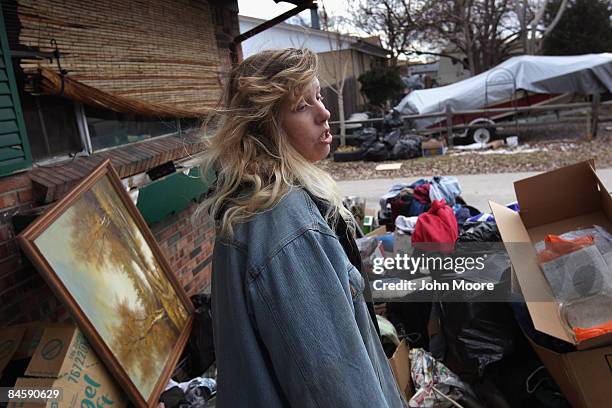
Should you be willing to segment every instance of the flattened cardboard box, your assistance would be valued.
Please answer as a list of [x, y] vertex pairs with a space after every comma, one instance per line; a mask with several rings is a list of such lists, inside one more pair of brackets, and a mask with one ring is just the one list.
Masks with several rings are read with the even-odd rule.
[[[568, 333], [562, 323], [557, 303], [539, 266], [534, 245], [548, 234], [560, 234], [581, 228], [589, 227], [596, 224], [612, 232], [612, 197], [595, 172], [592, 162], [584, 162], [518, 181], [514, 185], [521, 213], [517, 213], [497, 203], [489, 202], [501, 235], [509, 254], [535, 328], [539, 331], [574, 344], [579, 351], [562, 354], [556, 353], [532, 343], [535, 350], [574, 408], [610, 406], [612, 399], [612, 333], [577, 343]], [[520, 250], [512, 243], [532, 243]], [[543, 293], [547, 301], [530, 301], [530, 299], [540, 299]]]
[[395, 351], [393, 355], [389, 360], [390, 366], [401, 393], [407, 403], [411, 399], [414, 394], [414, 388], [411, 377], [411, 366], [409, 354], [409, 348], [404, 338]]
[[128, 400], [89, 345], [82, 333], [75, 326], [51, 327], [45, 329], [39, 344], [25, 373], [29, 378], [19, 378], [14, 388], [23, 387], [52, 388], [62, 390], [62, 399], [59, 403], [50, 401], [46, 404], [40, 403], [27, 403], [11, 401], [8, 406], [12, 408], [23, 407], [95, 407], [124, 408]]

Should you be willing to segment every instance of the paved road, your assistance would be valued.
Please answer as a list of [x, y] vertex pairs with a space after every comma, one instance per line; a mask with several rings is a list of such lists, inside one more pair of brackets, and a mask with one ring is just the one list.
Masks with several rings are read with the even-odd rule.
[[[524, 172], [520, 173], [506, 173], [479, 175], [456, 175], [463, 190], [462, 196], [467, 203], [485, 212], [489, 212], [488, 199], [503, 204], [516, 200], [513, 183], [518, 180], [538, 174], [537, 172]], [[414, 181], [420, 178], [429, 178], [416, 176], [407, 178], [395, 178], [347, 181], [337, 182], [342, 195], [357, 195], [366, 198], [366, 214], [374, 214], [379, 207], [378, 200], [388, 190], [390, 186], [396, 183], [405, 183]], [[607, 169], [601, 169], [597, 171], [608, 191], [612, 191], [612, 168]]]

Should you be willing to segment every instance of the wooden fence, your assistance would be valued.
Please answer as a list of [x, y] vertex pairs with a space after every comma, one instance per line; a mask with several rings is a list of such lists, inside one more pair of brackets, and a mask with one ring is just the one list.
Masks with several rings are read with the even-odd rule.
[[[418, 115], [402, 115], [401, 118], [405, 123], [410, 120], [433, 118], [446, 118], [446, 121], [440, 121], [438, 126], [421, 130], [411, 129], [413, 133], [424, 135], [440, 133], [446, 135], [450, 146], [454, 137], [453, 130], [460, 130], [481, 128], [485, 127], [489, 128], [493, 127], [502, 130], [514, 127], [518, 130], [519, 128], [545, 126], [562, 123], [577, 123], [586, 119], [586, 140], [591, 140], [597, 136], [598, 123], [612, 122], [612, 116], [602, 115], [607, 107], [612, 108], [612, 100], [601, 102], [600, 95], [595, 94], [592, 102], [539, 105], [519, 107], [489, 108], [459, 111], [451, 111], [449, 104], [444, 111]], [[562, 119], [558, 118], [554, 120], [540, 120], [528, 122], [519, 122], [516, 118], [511, 121], [503, 121], [484, 124], [453, 124], [453, 116], [476, 115], [482, 115], [501, 114], [517, 115], [523, 113], [558, 113], [565, 110], [578, 110], [573, 113], [578, 116], [567, 116]], [[366, 124], [373, 124], [382, 122], [385, 118], [372, 118], [367, 120], [345, 121], [345, 124], [361, 123]], [[333, 121], [330, 125], [339, 125], [339, 121]]]

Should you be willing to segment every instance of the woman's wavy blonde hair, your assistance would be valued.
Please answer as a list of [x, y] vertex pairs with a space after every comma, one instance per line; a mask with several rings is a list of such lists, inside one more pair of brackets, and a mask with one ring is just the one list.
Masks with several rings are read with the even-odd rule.
[[[301, 156], [291, 145], [281, 123], [281, 108], [287, 104], [295, 105], [301, 100], [304, 88], [312, 82], [317, 74], [318, 63], [316, 54], [307, 49], [284, 49], [263, 51], [246, 59], [231, 71], [222, 100], [223, 106], [214, 112], [215, 132], [210, 136], [205, 136], [206, 146], [202, 168], [204, 176], [213, 168], [217, 176], [212, 192], [202, 203], [197, 213], [206, 212], [217, 221], [217, 230], [223, 236], [233, 236], [235, 224], [247, 221], [254, 215], [272, 208], [293, 188], [302, 188], [329, 205], [324, 218], [329, 222], [334, 222], [340, 215], [348, 224], [350, 229], [354, 231], [354, 222], [350, 213], [343, 205], [336, 184], [331, 177]], [[206, 122], [204, 134], [211, 121]]]

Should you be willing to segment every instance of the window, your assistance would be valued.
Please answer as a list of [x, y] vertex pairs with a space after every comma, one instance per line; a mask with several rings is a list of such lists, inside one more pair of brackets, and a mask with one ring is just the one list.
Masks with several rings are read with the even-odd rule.
[[173, 118], [165, 119], [148, 118], [136, 115], [119, 113], [113, 111], [94, 108], [85, 105], [84, 112], [88, 131], [93, 151], [148, 139], [159, 136], [178, 133], [177, 120]]
[[203, 120], [199, 118], [183, 118], [181, 119], [180, 120], [180, 129], [182, 133], [189, 133], [193, 132], [198, 131], [202, 128], [203, 124]]
[[201, 119], [153, 118], [130, 114], [119, 113], [109, 110], [89, 107], [62, 97], [50, 95], [34, 95], [25, 91], [27, 79], [19, 65], [19, 59], [14, 57], [14, 70], [21, 101], [25, 125], [33, 161], [36, 162], [65, 159], [80, 152], [92, 153], [100, 150], [161, 136], [194, 131], [201, 126]]
[[61, 97], [44, 95], [36, 96], [23, 91], [23, 75], [20, 68], [15, 71], [16, 74], [25, 124], [33, 160], [40, 161], [59, 156], [64, 156], [77, 153], [83, 150], [83, 146], [77, 125], [74, 102]]

